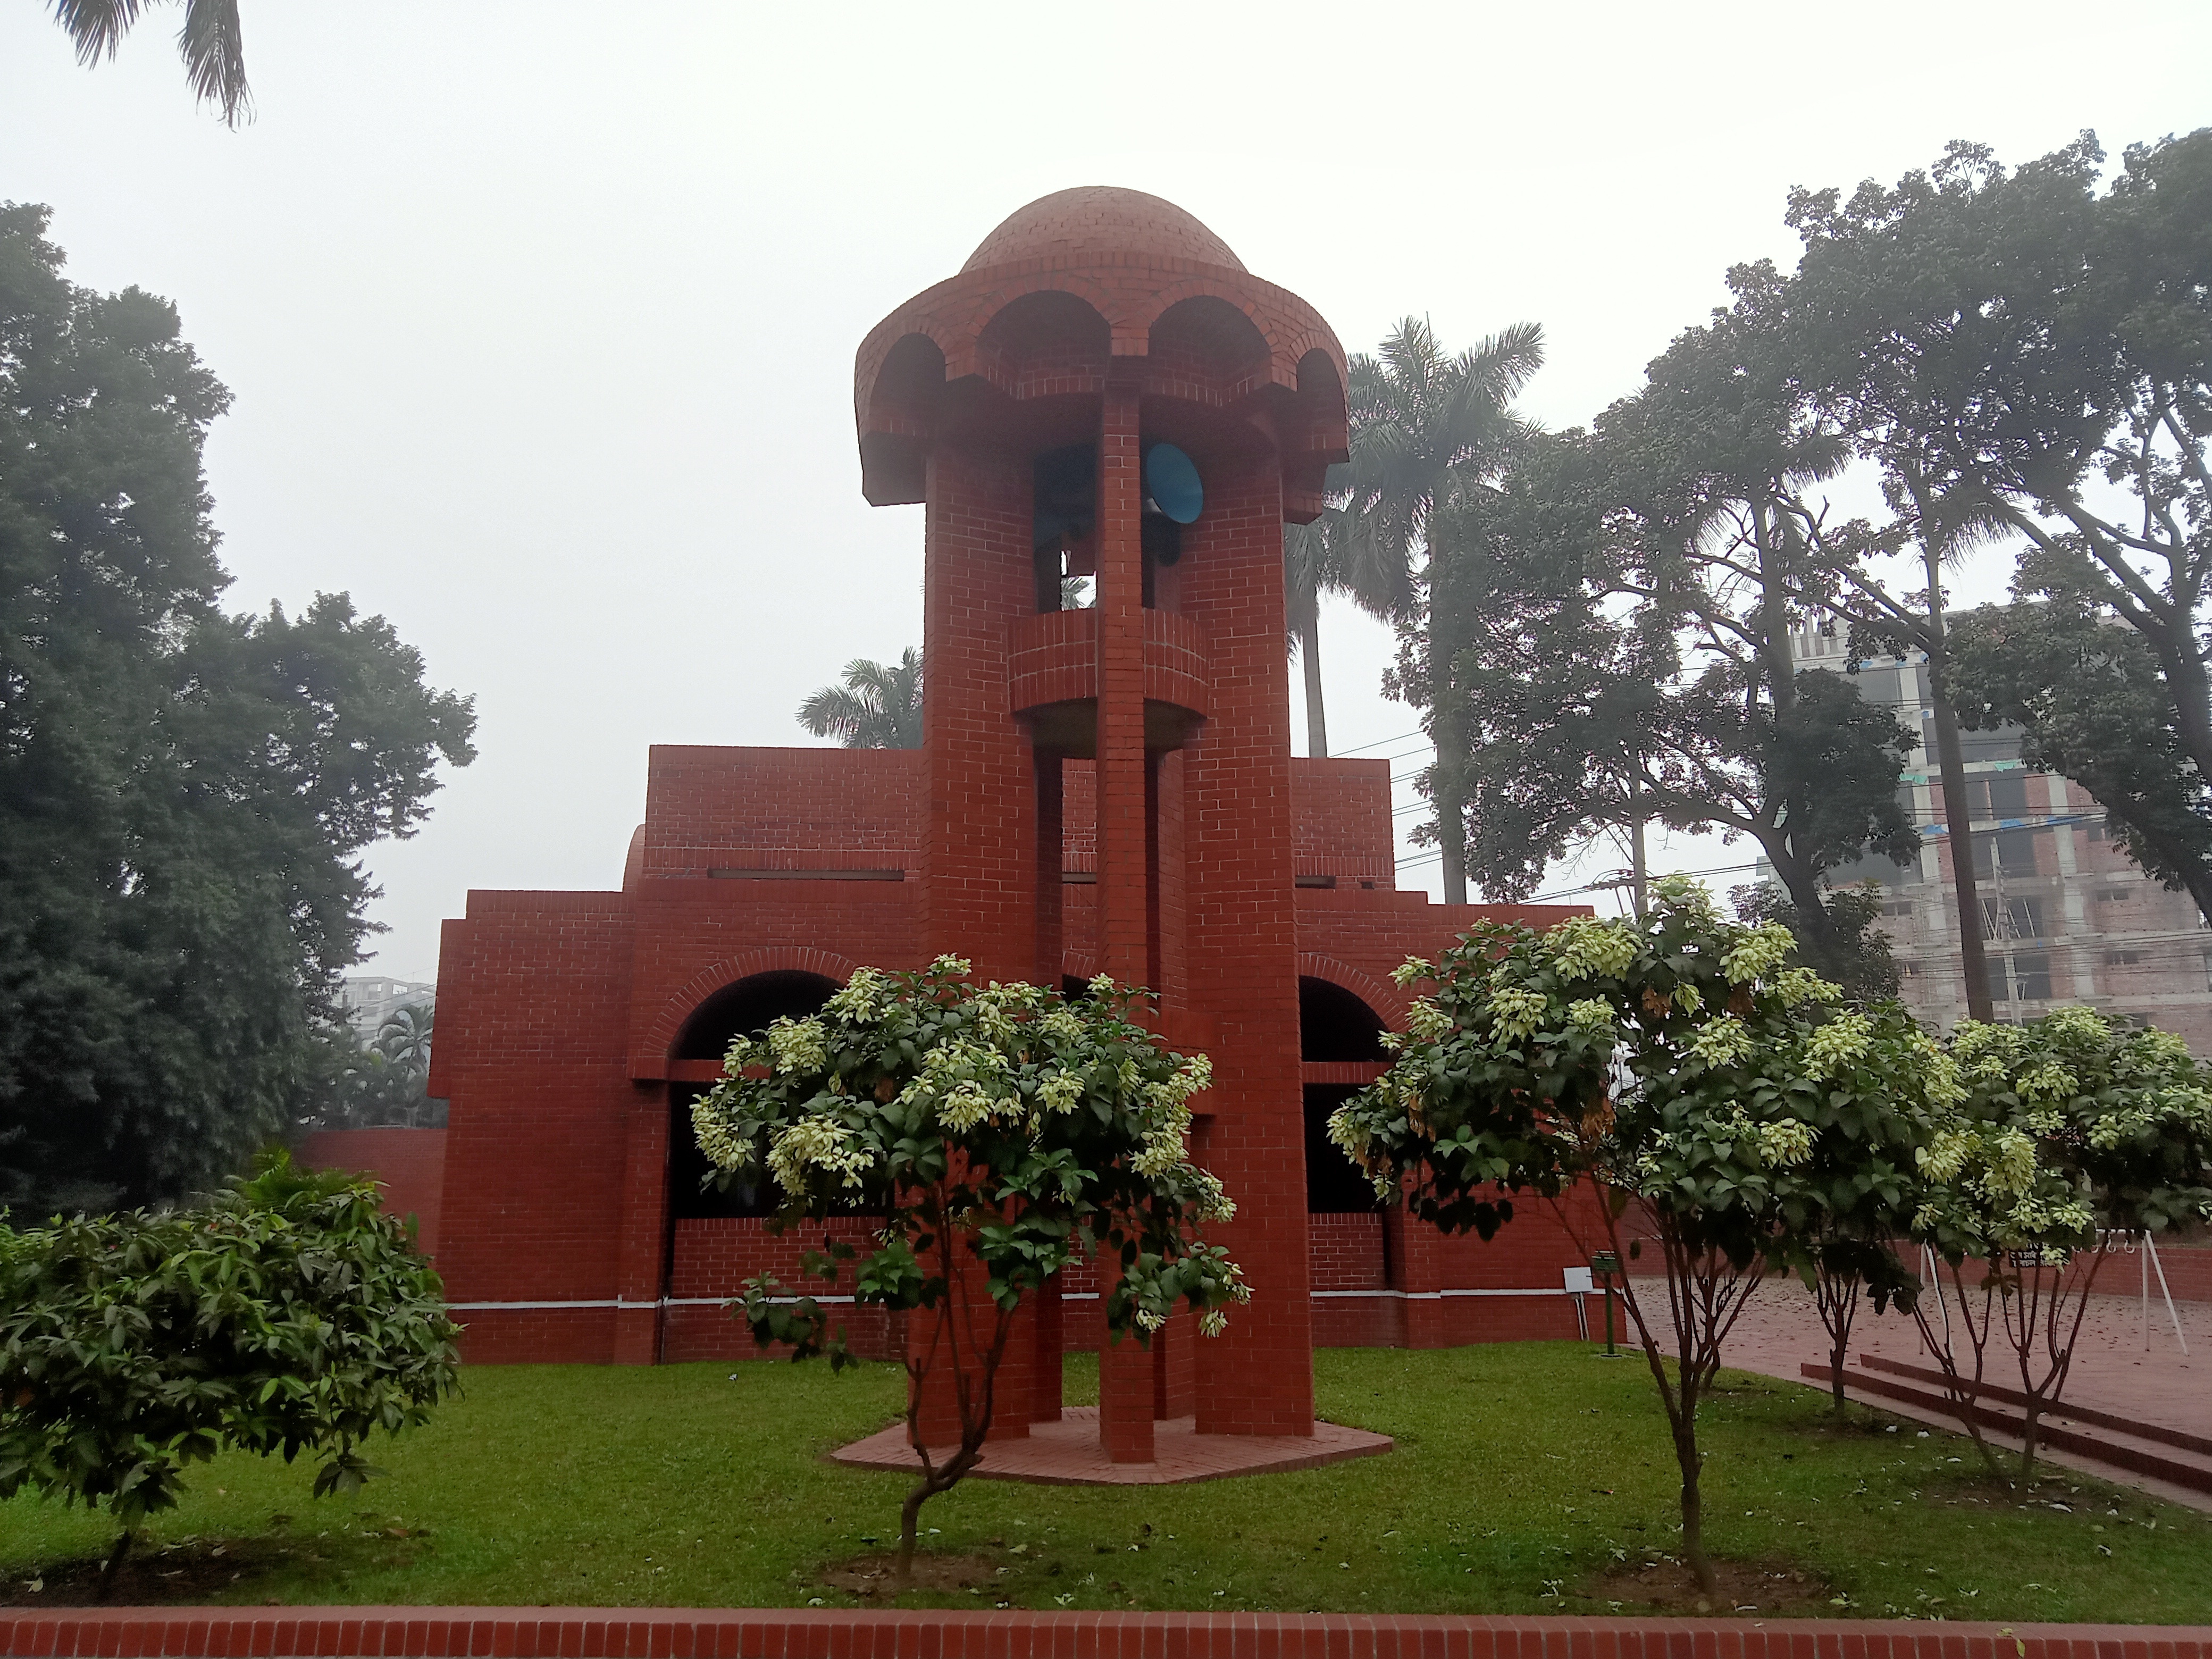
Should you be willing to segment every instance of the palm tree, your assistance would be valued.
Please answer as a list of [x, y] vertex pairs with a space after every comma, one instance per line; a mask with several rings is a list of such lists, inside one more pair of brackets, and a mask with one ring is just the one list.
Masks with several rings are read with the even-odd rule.
[[434, 1010], [430, 1006], [417, 1004], [399, 1008], [380, 1024], [374, 1046], [392, 1066], [428, 1076], [433, 1044]]
[[1482, 586], [1472, 568], [1480, 550], [1463, 528], [1473, 514], [1450, 514], [1461, 545], [1430, 533], [1439, 506], [1477, 506], [1535, 428], [1508, 406], [1543, 362], [1540, 325], [1518, 323], [1454, 358], [1446, 356], [1426, 319], [1407, 317], [1382, 344], [1378, 357], [1356, 356], [1350, 362], [1351, 485], [1345, 509], [1372, 546], [1378, 568], [1412, 567], [1417, 543], [1424, 555], [1419, 577], [1422, 630], [1412, 637], [1413, 671], [1400, 677], [1401, 694], [1425, 705], [1437, 757], [1427, 779], [1441, 846], [1447, 902], [1467, 901], [1463, 775], [1469, 755], [1465, 724], [1455, 692], [1453, 666]]
[[[237, 0], [184, 0], [185, 15], [178, 46], [198, 100], [219, 103], [226, 125], [233, 128], [251, 114], [251, 100], [243, 63], [242, 32]], [[72, 39], [80, 63], [90, 67], [103, 55], [113, 58], [122, 37], [137, 22], [147, 0], [53, 0], [54, 15]]]
[[816, 736], [836, 736], [842, 745], [852, 748], [918, 748], [922, 736], [922, 659], [918, 650], [908, 647], [895, 666], [858, 658], [847, 664], [842, 685], [823, 686], [805, 699], [796, 714], [799, 722]]
[[[1411, 615], [1413, 598], [1413, 573], [1401, 549], [1389, 550], [1355, 515], [1342, 507], [1331, 507], [1309, 525], [1286, 526], [1285, 545], [1288, 645], [1301, 659], [1307, 712], [1310, 757], [1325, 758], [1328, 754], [1324, 702], [1320, 668], [1319, 605], [1323, 593], [1344, 594], [1376, 619], [1395, 624]], [[1332, 468], [1332, 495], [1341, 495], [1349, 486], [1348, 469]]]

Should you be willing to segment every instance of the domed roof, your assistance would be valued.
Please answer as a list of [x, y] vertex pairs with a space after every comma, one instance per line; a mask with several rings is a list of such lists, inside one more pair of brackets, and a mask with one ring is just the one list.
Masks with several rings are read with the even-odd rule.
[[1079, 253], [1146, 253], [1192, 260], [1243, 271], [1245, 267], [1229, 247], [1199, 220], [1173, 204], [1141, 191], [1107, 186], [1082, 186], [1054, 192], [1016, 210], [988, 235], [963, 266], [963, 272], [1024, 259]]

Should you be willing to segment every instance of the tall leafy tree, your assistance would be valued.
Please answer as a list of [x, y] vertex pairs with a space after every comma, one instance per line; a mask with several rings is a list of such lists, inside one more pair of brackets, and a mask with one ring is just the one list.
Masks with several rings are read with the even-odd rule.
[[1451, 522], [1463, 530], [1482, 493], [1492, 489], [1534, 428], [1510, 408], [1512, 399], [1544, 362], [1540, 327], [1517, 324], [1456, 356], [1448, 356], [1426, 320], [1409, 317], [1383, 342], [1377, 356], [1352, 359], [1348, 390], [1352, 452], [1347, 507], [1378, 561], [1413, 567], [1419, 550], [1418, 586], [1401, 634], [1404, 645], [1390, 684], [1393, 694], [1421, 708], [1437, 755], [1424, 781], [1437, 815], [1426, 831], [1441, 847], [1446, 902], [1464, 902], [1468, 895], [1464, 817], [1468, 736], [1453, 672], [1477, 623], [1485, 581], [1483, 550], [1474, 540], [1443, 535], [1439, 508], [1459, 505], [1464, 514]]
[[1800, 597], [1809, 577], [1829, 562], [1813, 491], [1841, 465], [1846, 452], [1831, 434], [1795, 418], [1793, 391], [1761, 316], [1771, 291], [1755, 279], [1741, 284], [1737, 305], [1680, 337], [1650, 368], [1645, 389], [1600, 418], [1596, 432], [1610, 455], [1608, 525], [1625, 593], [1674, 629], [1684, 664], [1653, 720], [1638, 761], [1638, 793], [1662, 818], [1682, 827], [1709, 825], [1757, 842], [1795, 908], [1807, 957], [1827, 973], [1844, 966], [1844, 939], [1826, 910], [1820, 879], [1831, 869], [1874, 853], [1906, 862], [1918, 840], [1896, 796], [1904, 759], [1917, 742], [1886, 708], [1865, 703], [1844, 676], [1797, 668], [1791, 639], [1809, 620]]
[[[184, 21], [177, 42], [197, 100], [218, 105], [226, 125], [234, 128], [251, 114], [251, 99], [245, 70], [241, 25], [237, 0], [184, 0]], [[53, 0], [53, 14], [74, 41], [80, 63], [90, 66], [104, 56], [112, 59], [123, 38], [145, 9], [146, 0]]]
[[841, 685], [821, 686], [801, 703], [796, 718], [816, 736], [835, 736], [848, 748], [917, 748], [921, 744], [923, 666], [921, 653], [908, 647], [895, 665], [858, 658], [847, 664]]
[[[2057, 605], [2045, 623], [2010, 626], [1975, 646], [1982, 672], [1971, 696], [1987, 712], [2038, 718], [2042, 706], [2002, 694], [2051, 663], [2057, 632], [2109, 617], [2141, 636], [2156, 678], [2143, 683], [2117, 652], [2105, 660], [2106, 688], [2156, 696], [2160, 713], [2146, 732], [2171, 735], [2170, 784], [2145, 793], [2142, 772], [2087, 766], [2078, 777], [2130, 830], [2128, 842], [2206, 884], [2212, 869], [2153, 824], [2208, 813], [2203, 781], [2212, 777], [2212, 636], [2203, 625], [2212, 562], [2212, 479], [2205, 449], [2212, 428], [2212, 129], [2128, 151], [2109, 190], [2097, 193], [2104, 155], [2093, 134], [2010, 173], [1983, 147], [1954, 143], [1935, 167], [1886, 186], [1798, 193], [1790, 213], [1807, 246], [1794, 287], [1810, 378], [1863, 452], [1875, 456], [1918, 517], [1942, 530], [1997, 529], [2026, 544], [2014, 592]], [[2050, 751], [2098, 759], [2059, 732]]]
[[315, 1063], [337, 975], [360, 958], [371, 888], [359, 855], [380, 838], [411, 835], [427, 816], [438, 763], [472, 760], [471, 701], [425, 688], [422, 659], [380, 618], [361, 618], [344, 595], [319, 595], [303, 615], [228, 616], [200, 448], [228, 395], [181, 339], [174, 307], [136, 289], [105, 296], [68, 283], [40, 206], [0, 205], [0, 1200], [34, 1208], [166, 1200], [213, 1185], [287, 1121]]

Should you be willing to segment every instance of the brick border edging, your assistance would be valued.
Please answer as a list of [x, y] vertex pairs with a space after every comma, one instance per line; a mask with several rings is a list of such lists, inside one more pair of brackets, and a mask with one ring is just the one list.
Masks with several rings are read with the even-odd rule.
[[0, 1653], [22, 1659], [347, 1659], [352, 1656], [393, 1656], [397, 1659], [2212, 1659], [2212, 1627], [1773, 1620], [1644, 1620], [1406, 1616], [750, 1609], [419, 1607], [79, 1608], [0, 1614]]

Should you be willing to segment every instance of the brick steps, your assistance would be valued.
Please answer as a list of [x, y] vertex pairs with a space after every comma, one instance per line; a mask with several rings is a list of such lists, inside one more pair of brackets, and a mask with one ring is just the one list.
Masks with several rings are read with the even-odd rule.
[[[2109, 1469], [2162, 1480], [2195, 1492], [2212, 1494], [2212, 1454], [2199, 1454], [2150, 1432], [2148, 1425], [2128, 1425], [2124, 1430], [2104, 1413], [2093, 1425], [2085, 1414], [2066, 1409], [2038, 1423], [2038, 1445], [2069, 1453]], [[1959, 1418], [1959, 1407], [1941, 1385], [1941, 1373], [1887, 1361], [1876, 1369], [1845, 1369], [1846, 1391], [1897, 1402], [1942, 1417]], [[2024, 1415], [1984, 1403], [1976, 1413], [1984, 1431], [2017, 1439], [2025, 1434]], [[1832, 1378], [1831, 1365], [1808, 1363], [1799, 1367], [1804, 1378], [1826, 1384]], [[2010, 1391], [1984, 1384], [1978, 1395], [1999, 1401]], [[1917, 1377], [1935, 1376], [1932, 1384]]]
[[[2068, 1403], [2052, 1415], [2075, 1422], [2110, 1430], [2138, 1439], [2155, 1442], [2212, 1460], [2212, 1438], [2161, 1425]], [[1943, 1388], [1943, 1373], [1935, 1367], [1915, 1364], [1880, 1355], [1863, 1352], [1856, 1362], [1863, 1368]], [[2025, 1407], [2029, 1397], [2021, 1391], [1985, 1381], [1978, 1386], [1977, 1397], [1994, 1400], [2002, 1404]]]

